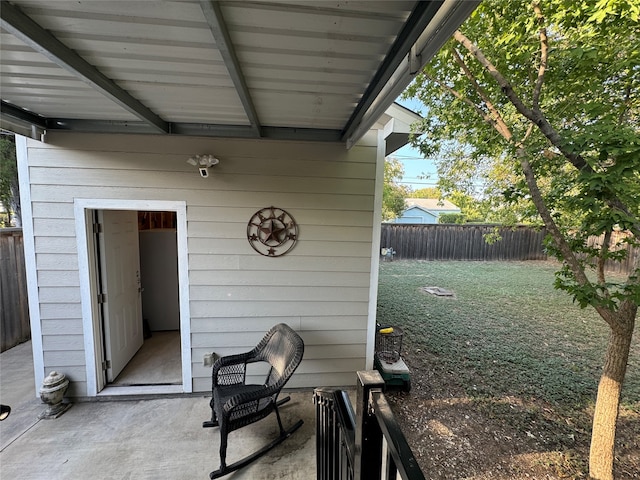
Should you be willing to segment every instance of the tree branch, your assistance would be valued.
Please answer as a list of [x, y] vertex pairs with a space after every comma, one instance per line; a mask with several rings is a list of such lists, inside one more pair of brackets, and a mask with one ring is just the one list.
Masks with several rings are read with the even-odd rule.
[[632, 92], [632, 85], [628, 84], [625, 89], [625, 95], [623, 103], [622, 101], [623, 106], [621, 111], [618, 117], [618, 121], [621, 125], [624, 121], [627, 113], [630, 109], [630, 105]]
[[528, 137], [529, 137], [533, 130], [534, 126], [533, 124], [529, 124], [521, 143], [523, 143], [524, 144]]
[[612, 234], [612, 230], [607, 230], [604, 235], [603, 243], [600, 248], [600, 252], [598, 258], [597, 266], [597, 270], [598, 284], [604, 289], [604, 293], [607, 297], [609, 296], [608, 291], [606, 287], [605, 270], [606, 260], [606, 256], [610, 249], [610, 246]]
[[478, 83], [477, 79], [470, 70], [456, 49], [452, 48], [453, 57], [456, 62], [461, 68], [466, 77], [467, 77], [478, 94], [486, 106], [495, 122], [494, 126], [503, 137], [509, 141], [512, 139], [512, 133], [504, 121], [500, 113], [490, 99], [488, 94], [484, 88]]
[[[539, 109], [529, 109], [518, 96], [510, 83], [484, 55], [482, 51], [461, 32], [457, 30], [454, 34], [455, 40], [467, 49], [491, 75], [514, 106], [519, 112], [537, 126], [541, 132], [562, 154], [576, 169], [589, 173], [593, 173], [593, 169], [580, 154], [573, 152], [564, 141], [560, 135], [551, 125]], [[624, 203], [617, 198], [613, 198], [607, 202], [613, 208], [617, 209], [632, 218], [629, 209]], [[634, 222], [631, 229], [636, 236], [640, 236], [640, 222]], [[547, 54], [541, 54], [541, 67], [544, 62], [546, 68]], [[536, 85], [540, 84], [540, 89], [544, 78], [539, 76]], [[541, 20], [545, 17], [537, 17]]]
[[[592, 285], [578, 260], [577, 257], [560, 231], [549, 211], [543, 198], [537, 183], [534, 172], [523, 147], [519, 145], [517, 155], [527, 183], [533, 202], [537, 209], [544, 223], [552, 238], [575, 277], [579, 285], [584, 286]], [[605, 321], [613, 328], [617, 326], [615, 317], [610, 310], [604, 307], [595, 305], [594, 307]]]
[[534, 88], [532, 100], [532, 111], [540, 112], [539, 102], [543, 83], [547, 65], [548, 55], [548, 39], [545, 26], [544, 27], [545, 19], [540, 8], [539, 3], [533, 3], [533, 8], [539, 23], [541, 26], [539, 34], [540, 42], [540, 64], [539, 64], [537, 80]]
[[479, 106], [471, 100], [456, 90], [450, 87], [441, 81], [425, 73], [422, 73], [426, 78], [440, 86], [441, 88], [465, 103], [475, 110], [477, 114], [481, 116], [483, 120], [488, 123], [497, 130], [500, 131], [494, 119], [488, 114]]
[[536, 125], [544, 136], [557, 148], [573, 166], [579, 170], [585, 169], [590, 172], [592, 169], [581, 155], [576, 153], [571, 150], [560, 135], [551, 125], [546, 118], [541, 112], [528, 108], [516, 93], [511, 84], [484, 55], [482, 51], [461, 32], [457, 29], [453, 36], [455, 40], [468, 50], [488, 72], [500, 87], [509, 100], [520, 113]]

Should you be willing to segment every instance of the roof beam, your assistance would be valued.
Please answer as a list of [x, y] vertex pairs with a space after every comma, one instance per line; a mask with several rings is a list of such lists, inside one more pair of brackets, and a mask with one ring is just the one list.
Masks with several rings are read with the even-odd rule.
[[[149, 125], [142, 122], [135, 122], [104, 120], [88, 120], [57, 118], [50, 118], [45, 121], [48, 132], [63, 131], [69, 131], [89, 133], [114, 133], [151, 134], [155, 133]], [[255, 131], [250, 125], [226, 125], [182, 122], [182, 123], [170, 123], [171, 134], [177, 135], [231, 138], [255, 138]], [[262, 139], [322, 142], [340, 142], [341, 130], [305, 128], [279, 127], [267, 127], [262, 127]]]
[[480, 0], [443, 0], [445, 1], [418, 2], [397, 39], [343, 130], [342, 140], [346, 142], [347, 148], [351, 148], [371, 127], [408, 85], [414, 77], [437, 52], [466, 18], [470, 15], [480, 2]]
[[442, 1], [418, 1], [400, 33], [391, 48], [344, 128], [343, 140], [347, 140], [359, 125], [367, 110], [372, 104], [382, 90], [384, 86], [404, 59], [409, 51], [433, 17], [442, 4]]
[[15, 106], [5, 101], [0, 101], [0, 128], [4, 129], [39, 140], [46, 129], [46, 125], [47, 119], [31, 112]]
[[214, 37], [216, 44], [242, 103], [252, 129], [258, 137], [262, 136], [262, 128], [244, 76], [230, 36], [229, 31], [225, 23], [219, 3], [214, 0], [201, 0], [200, 4], [206, 20]]
[[20, 121], [24, 123], [36, 126], [42, 128], [46, 128], [46, 118], [42, 117], [4, 101], [0, 101], [0, 114]]
[[8, 2], [2, 2], [2, 8], [0, 8], [0, 25], [3, 29], [12, 34], [37, 52], [40, 53], [59, 66], [63, 68], [136, 116], [153, 127], [156, 132], [169, 133], [169, 124], [140, 102], [76, 53], [61, 42], [53, 35], [39, 25], [15, 6]]

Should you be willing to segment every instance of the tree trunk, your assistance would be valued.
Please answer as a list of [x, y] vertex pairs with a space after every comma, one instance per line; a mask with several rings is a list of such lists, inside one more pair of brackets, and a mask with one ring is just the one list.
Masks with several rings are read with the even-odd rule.
[[637, 305], [633, 306], [629, 302], [623, 305], [617, 315], [617, 324], [621, 328], [614, 328], [610, 330], [603, 371], [599, 384], [593, 422], [589, 462], [589, 473], [591, 478], [597, 480], [613, 480], [613, 468], [615, 437], [621, 392], [626, 370], [637, 309]]

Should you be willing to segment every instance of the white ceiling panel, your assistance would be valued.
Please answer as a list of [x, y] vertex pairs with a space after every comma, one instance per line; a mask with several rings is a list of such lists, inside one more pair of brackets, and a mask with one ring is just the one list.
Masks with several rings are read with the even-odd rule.
[[108, 118], [120, 121], [136, 120], [134, 116], [93, 89], [87, 84], [62, 68], [52, 63], [43, 55], [35, 51], [16, 38], [3, 31], [0, 36], [0, 90], [3, 101], [42, 116], [55, 118], [59, 116], [61, 102], [64, 102], [65, 114], [81, 119], [102, 119], [108, 114]]
[[60, 128], [93, 131], [128, 131], [258, 137], [316, 139], [350, 142], [356, 133], [371, 124], [372, 109], [394, 101], [386, 92], [390, 80], [408, 85], [412, 75], [404, 73], [410, 49], [429, 27], [450, 35], [479, 2], [462, 0], [430, 1], [209, 1], [109, 1], [15, 0], [2, 2], [0, 49], [2, 100], [0, 115], [15, 124], [36, 125], [42, 130]]

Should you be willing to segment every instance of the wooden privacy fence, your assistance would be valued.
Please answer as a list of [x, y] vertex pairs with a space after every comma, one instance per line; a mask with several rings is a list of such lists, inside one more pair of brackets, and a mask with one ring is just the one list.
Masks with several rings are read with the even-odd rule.
[[547, 256], [543, 249], [543, 241], [547, 230], [523, 226], [511, 227], [497, 227], [502, 240], [490, 244], [485, 241], [485, 235], [494, 233], [496, 225], [454, 224], [382, 224], [381, 235], [381, 247], [395, 249], [395, 259], [447, 260], [546, 260]]
[[0, 230], [0, 351], [4, 351], [30, 338], [30, 323], [28, 309], [27, 285], [25, 272], [23, 235], [21, 228], [5, 228]]
[[[614, 231], [610, 240], [610, 247], [612, 251], [627, 250], [627, 255], [622, 261], [608, 260], [605, 264], [605, 270], [612, 272], [630, 274], [640, 254], [640, 247], [631, 245], [624, 241], [627, 238], [632, 237], [632, 233], [625, 231]], [[592, 247], [600, 247], [604, 241], [604, 234], [598, 237], [593, 236], [588, 239], [587, 246]]]

